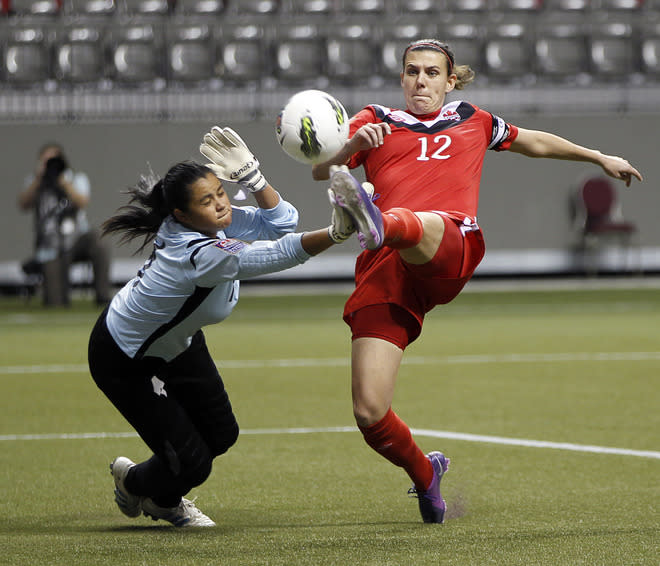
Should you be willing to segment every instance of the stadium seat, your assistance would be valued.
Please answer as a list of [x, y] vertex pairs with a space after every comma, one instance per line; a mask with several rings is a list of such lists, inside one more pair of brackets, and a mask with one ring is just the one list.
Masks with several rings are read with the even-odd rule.
[[378, 42], [380, 71], [383, 77], [387, 81], [391, 81], [398, 80], [399, 74], [402, 66], [401, 59], [404, 50], [409, 43], [417, 39], [427, 37], [431, 37], [435, 32], [425, 26], [417, 20], [399, 21], [394, 24], [385, 23], [378, 26]]
[[238, 84], [242, 84], [259, 81], [270, 72], [267, 55], [267, 45], [264, 39], [264, 32], [260, 26], [248, 25], [239, 27], [229, 26], [223, 29], [220, 51], [220, 73], [223, 79]]
[[[580, 238], [580, 246], [582, 251], [590, 255], [594, 255], [607, 243], [613, 240], [625, 250], [627, 264], [632, 248], [632, 238], [637, 231], [636, 225], [624, 219], [620, 205], [617, 201], [617, 192], [614, 183], [609, 177], [601, 176], [587, 177], [577, 188], [575, 218]], [[598, 270], [598, 265], [593, 258], [589, 258], [588, 269], [595, 274]]]
[[478, 21], [470, 17], [466, 18], [460, 14], [448, 21], [448, 25], [440, 27], [436, 35], [442, 40], [447, 42], [454, 53], [457, 65], [469, 65], [477, 74], [477, 79], [487, 71], [484, 56], [484, 48], [485, 28], [478, 23]]
[[590, 0], [544, 0], [544, 5], [546, 10], [555, 10], [569, 12], [581, 12], [587, 10], [590, 6]]
[[6, 41], [2, 54], [2, 70], [0, 74], [8, 84], [24, 87], [40, 86], [51, 77], [50, 46], [47, 42], [47, 34], [39, 27], [25, 27], [13, 31]]
[[384, 14], [386, 10], [386, 4], [385, 0], [344, 0], [341, 4], [339, 11], [342, 13], [353, 15], [375, 15]]
[[449, 12], [482, 12], [487, 10], [489, 6], [488, 0], [446, 0], [446, 10]]
[[9, 13], [16, 16], [56, 16], [60, 13], [60, 3], [56, 0], [10, 0], [9, 5]]
[[433, 15], [444, 10], [442, 3], [432, 0], [402, 0], [397, 3], [400, 13], [407, 15]]
[[523, 80], [530, 77], [533, 69], [531, 52], [532, 48], [527, 32], [530, 26], [528, 22], [523, 19], [516, 19], [503, 16], [501, 20], [488, 26], [486, 34], [484, 50], [485, 66], [489, 78], [506, 82]]
[[497, 0], [491, 4], [493, 4], [494, 9], [505, 11], [510, 11], [514, 12], [518, 11], [525, 12], [540, 12], [543, 7], [543, 0]]
[[226, 8], [226, 4], [224, 0], [176, 0], [174, 11], [176, 15], [191, 16], [199, 15], [210, 16], [223, 14]]
[[110, 48], [112, 68], [112, 77], [118, 84], [133, 85], [140, 85], [150, 83], [164, 76], [162, 45], [159, 37], [152, 25], [132, 25], [117, 27], [108, 36]]
[[88, 26], [77, 26], [65, 31], [61, 39], [56, 40], [54, 48], [55, 74], [58, 80], [68, 83], [78, 84], [98, 82], [104, 78], [105, 70], [105, 64], [102, 43], [102, 34], [99, 28]]
[[286, 3], [286, 12], [292, 15], [314, 16], [315, 15], [330, 15], [333, 11], [333, 0], [288, 0]]
[[608, 80], [615, 79], [625, 80], [638, 69], [638, 60], [632, 24], [622, 21], [594, 25], [591, 29], [589, 39], [589, 58], [592, 72], [595, 77]]
[[115, 0], [65, 0], [63, 3], [63, 10], [66, 15], [85, 18], [104, 17], [109, 17], [115, 14], [117, 7]]
[[644, 0], [593, 0], [592, 5], [592, 10], [597, 11], [597, 10], [614, 11], [635, 11], [641, 8], [644, 3]]
[[540, 79], [547, 78], [552, 81], [561, 80], [573, 81], [582, 77], [586, 78], [589, 71], [589, 65], [587, 51], [587, 38], [581, 23], [569, 20], [545, 25], [538, 25], [534, 45], [535, 68]]
[[647, 77], [656, 80], [660, 78], [660, 23], [654, 23], [643, 29], [642, 33], [640, 51], [641, 56], [642, 70]]
[[211, 31], [207, 25], [194, 25], [173, 25], [169, 27], [168, 32], [167, 50], [168, 78], [174, 81], [185, 83], [196, 83], [212, 79], [216, 74], [215, 70], [216, 58], [215, 45]]
[[327, 55], [325, 38], [321, 36], [316, 25], [304, 25], [280, 26], [275, 43], [275, 49], [274, 72], [277, 79], [285, 84], [303, 87], [310, 87], [319, 86], [327, 71]]
[[235, 0], [231, 2], [232, 9], [237, 13], [241, 15], [276, 14], [279, 10], [279, 0]]
[[120, 13], [129, 17], [136, 16], [141, 16], [162, 17], [167, 16], [170, 12], [170, 5], [169, 0], [118, 0]]
[[376, 51], [369, 26], [353, 25], [343, 25], [328, 30], [326, 49], [328, 76], [330, 80], [345, 83], [364, 83], [367, 78], [374, 76], [374, 72], [378, 67], [376, 56]]

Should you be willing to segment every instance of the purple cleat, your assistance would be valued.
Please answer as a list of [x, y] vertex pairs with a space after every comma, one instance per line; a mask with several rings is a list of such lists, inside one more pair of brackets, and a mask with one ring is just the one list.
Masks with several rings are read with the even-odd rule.
[[422, 492], [413, 487], [408, 491], [409, 494], [417, 496], [420, 512], [423, 519], [424, 523], [443, 523], [446, 509], [446, 504], [440, 492], [440, 482], [443, 476], [447, 471], [449, 466], [450, 460], [444, 456], [441, 452], [430, 452], [427, 456], [431, 463], [434, 471], [433, 478], [429, 487], [426, 491]]
[[348, 167], [342, 166], [335, 169], [331, 176], [329, 193], [332, 203], [344, 210], [353, 220], [355, 224], [359, 242], [363, 249], [376, 250], [382, 246], [384, 239], [382, 213], [373, 203], [369, 194], [363, 187], [348, 171]]

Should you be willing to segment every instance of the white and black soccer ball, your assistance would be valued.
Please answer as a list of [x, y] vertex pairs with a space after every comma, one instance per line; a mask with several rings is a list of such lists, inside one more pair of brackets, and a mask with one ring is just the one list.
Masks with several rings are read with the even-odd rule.
[[294, 94], [279, 113], [276, 123], [276, 137], [282, 148], [289, 156], [298, 161], [307, 164], [313, 164], [326, 161], [335, 155], [348, 140], [349, 128], [349, 118], [343, 105], [334, 96], [319, 90], [306, 90]]

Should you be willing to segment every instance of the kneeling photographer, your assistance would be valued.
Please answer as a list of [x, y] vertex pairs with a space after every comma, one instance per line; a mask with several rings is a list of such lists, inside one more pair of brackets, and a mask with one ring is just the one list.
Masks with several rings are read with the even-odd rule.
[[39, 149], [36, 172], [27, 178], [25, 189], [19, 194], [18, 203], [21, 210], [34, 210], [35, 248], [33, 257], [22, 265], [27, 274], [41, 273], [43, 280], [43, 301], [45, 306], [70, 305], [70, 286], [69, 273], [71, 264], [75, 262], [88, 261], [92, 263], [96, 303], [100, 305], [106, 304], [111, 294], [109, 275], [110, 260], [108, 246], [100, 240], [98, 232], [90, 227], [85, 210], [90, 198], [90, 183], [86, 173], [71, 170], [61, 147], [52, 142]]

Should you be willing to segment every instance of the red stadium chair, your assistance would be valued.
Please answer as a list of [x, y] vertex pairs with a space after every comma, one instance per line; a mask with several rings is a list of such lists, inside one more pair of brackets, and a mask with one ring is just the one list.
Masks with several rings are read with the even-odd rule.
[[[592, 256], [602, 249], [605, 244], [612, 241], [619, 244], [625, 253], [625, 262], [628, 267], [632, 246], [632, 239], [638, 230], [635, 224], [624, 219], [621, 208], [617, 201], [617, 192], [613, 182], [610, 178], [602, 176], [588, 177], [578, 188], [576, 218], [580, 235], [580, 246], [582, 251]], [[598, 270], [598, 265], [591, 256], [588, 268], [594, 275]]]

